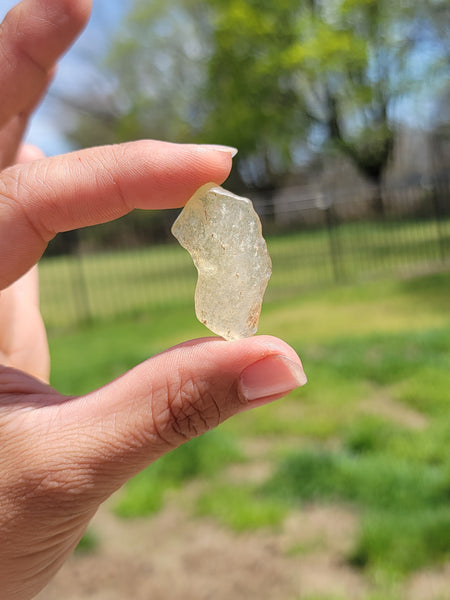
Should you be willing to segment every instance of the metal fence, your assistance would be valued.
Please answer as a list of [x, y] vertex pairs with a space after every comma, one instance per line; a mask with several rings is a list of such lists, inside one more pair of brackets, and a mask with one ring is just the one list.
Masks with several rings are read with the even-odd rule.
[[[254, 197], [255, 207], [261, 216], [273, 264], [273, 273], [266, 296], [266, 302], [296, 296], [306, 289], [319, 286], [372, 279], [376, 277], [422, 272], [450, 267], [450, 198], [448, 177], [383, 189], [374, 209], [374, 190], [352, 190], [318, 193], [302, 188], [286, 188], [270, 200]], [[161, 243], [161, 231], [168, 231], [167, 214], [146, 216], [131, 214], [114, 224], [70, 232], [56, 241], [57, 253], [52, 246], [41, 262], [41, 302], [44, 318], [50, 327], [68, 327], [102, 318], [110, 318], [162, 307], [193, 303], [196, 275], [190, 256], [175, 242]], [[157, 231], [156, 243], [142, 243], [154, 237]]]

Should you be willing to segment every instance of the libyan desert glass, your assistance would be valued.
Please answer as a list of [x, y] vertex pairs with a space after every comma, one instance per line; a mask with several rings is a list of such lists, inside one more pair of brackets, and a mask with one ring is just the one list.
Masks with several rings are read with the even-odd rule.
[[191, 255], [198, 272], [198, 279], [195, 295], [195, 307], [197, 318], [213, 332], [229, 340], [233, 340], [248, 337], [256, 333], [264, 294], [272, 271], [271, 261], [262, 233], [260, 220], [250, 200], [236, 195], [212, 183], [201, 187], [190, 199], [173, 225], [172, 232], [179, 242]]

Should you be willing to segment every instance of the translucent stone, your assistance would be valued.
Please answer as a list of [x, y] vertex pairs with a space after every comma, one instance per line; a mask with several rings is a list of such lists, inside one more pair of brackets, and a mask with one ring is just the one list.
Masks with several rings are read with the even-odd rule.
[[248, 337], [256, 333], [264, 294], [272, 271], [271, 261], [262, 232], [260, 220], [250, 200], [236, 195], [212, 183], [201, 187], [188, 202], [172, 226], [172, 232], [179, 242], [191, 255], [198, 272], [198, 279], [195, 294], [195, 307], [197, 318], [212, 331], [228, 340]]

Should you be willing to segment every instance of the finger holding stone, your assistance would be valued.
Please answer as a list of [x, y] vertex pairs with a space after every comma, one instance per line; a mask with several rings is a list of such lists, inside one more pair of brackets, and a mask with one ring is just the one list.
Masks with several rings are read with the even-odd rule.
[[147, 140], [125, 144], [91, 149], [11, 167], [0, 173], [0, 289], [9, 285], [35, 264], [42, 254], [48, 242], [59, 232], [110, 221], [126, 214], [135, 208], [156, 209], [180, 207], [190, 198], [196, 189], [209, 181], [224, 182], [231, 168], [232, 160], [230, 152], [200, 146], [175, 144]]
[[[108, 496], [134, 474], [175, 447], [215, 427], [235, 414], [280, 398], [307, 381], [301, 362], [294, 349], [281, 340], [268, 336], [257, 336], [252, 338], [230, 342], [215, 338], [195, 340], [172, 348], [147, 360], [119, 378], [87, 396], [72, 399], [55, 407], [50, 406], [52, 429], [45, 425], [47, 434], [39, 444], [49, 480], [54, 462], [48, 447], [57, 436], [71, 442], [57, 455], [64, 467], [56, 473], [82, 471], [77, 479], [87, 486], [86, 493], [94, 493], [94, 502], [98, 500], [98, 493]], [[27, 414], [29, 430], [38, 431], [42, 424], [36, 422], [39, 414]], [[86, 501], [86, 494], [78, 496]]]

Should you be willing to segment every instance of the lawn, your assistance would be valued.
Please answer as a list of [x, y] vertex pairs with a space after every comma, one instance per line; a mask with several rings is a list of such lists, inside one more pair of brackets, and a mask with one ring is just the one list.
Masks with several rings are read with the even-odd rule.
[[[322, 535], [307, 541], [300, 535], [285, 547], [285, 561], [299, 566], [326, 551], [363, 582], [359, 595], [351, 596], [363, 600], [410, 600], [411, 581], [431, 571], [443, 579], [450, 557], [450, 273], [440, 273], [421, 276], [345, 284], [308, 291], [296, 297], [266, 303], [258, 331], [284, 337], [300, 353], [309, 379], [307, 386], [276, 403], [232, 418], [217, 430], [178, 449], [131, 481], [110, 507], [121, 519], [156, 518], [168, 501], [178, 503], [190, 519], [209, 520], [245, 540], [247, 535], [278, 535], [294, 515], [312, 515], [323, 506], [352, 515], [357, 527], [339, 546]], [[153, 307], [135, 317], [106, 319], [76, 331], [51, 336], [53, 363], [52, 383], [66, 394], [82, 393], [100, 385], [153, 354], [183, 340], [205, 334], [205, 329], [195, 319], [191, 304], [180, 301], [179, 306]], [[301, 592], [296, 600], [343, 598], [331, 585], [329, 595]], [[429, 588], [422, 600], [445, 600], [445, 593]]]
[[[433, 220], [416, 221], [394, 221], [386, 223], [364, 223], [342, 224], [332, 230], [316, 229], [269, 237], [267, 241], [273, 263], [273, 272], [266, 295], [266, 303], [288, 298], [296, 298], [305, 291], [335, 282], [365, 281], [394, 274], [410, 274], [448, 266], [450, 258], [450, 219], [440, 222], [439, 230]], [[196, 278], [195, 269], [187, 252], [177, 244], [152, 247], [48, 258], [41, 262], [41, 294], [43, 311], [47, 324], [53, 328], [64, 328], [80, 322], [141, 313], [164, 307], [186, 306], [191, 302]]]

